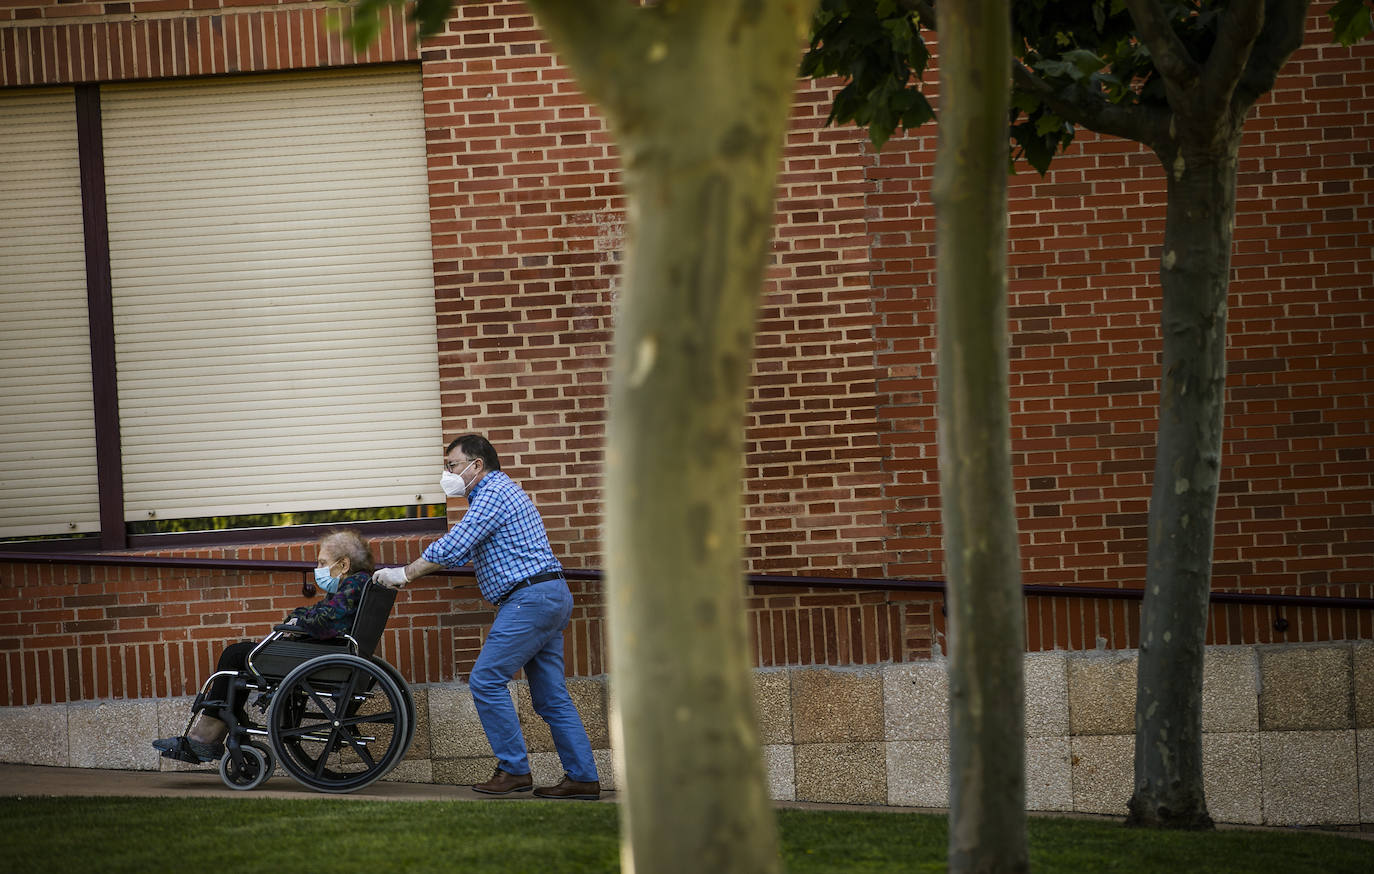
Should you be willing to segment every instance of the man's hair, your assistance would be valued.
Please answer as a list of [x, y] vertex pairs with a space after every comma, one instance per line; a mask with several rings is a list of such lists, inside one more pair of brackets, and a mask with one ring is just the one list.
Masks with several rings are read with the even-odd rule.
[[456, 446], [464, 456], [470, 459], [478, 458], [482, 459], [485, 470], [501, 470], [499, 459], [493, 446], [486, 438], [475, 434], [469, 434], [455, 439], [448, 444], [445, 451], [445, 455], [451, 453]]
[[333, 552], [336, 558], [345, 557], [350, 560], [350, 573], [371, 572], [375, 569], [375, 563], [367, 541], [353, 529], [334, 529], [320, 539], [317, 547], [322, 550], [328, 548]]

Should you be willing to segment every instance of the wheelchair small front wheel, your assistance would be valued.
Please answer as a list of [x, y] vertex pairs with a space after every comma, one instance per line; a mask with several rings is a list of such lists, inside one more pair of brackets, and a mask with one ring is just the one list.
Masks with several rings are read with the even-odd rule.
[[242, 744], [240, 750], [243, 765], [235, 764], [233, 752], [226, 750], [219, 763], [219, 771], [222, 781], [231, 789], [245, 791], [254, 789], [266, 782], [276, 765], [271, 752], [255, 744]]

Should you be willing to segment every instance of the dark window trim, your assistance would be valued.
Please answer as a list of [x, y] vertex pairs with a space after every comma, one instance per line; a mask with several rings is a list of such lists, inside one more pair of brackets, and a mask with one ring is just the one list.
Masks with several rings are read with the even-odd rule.
[[35, 555], [66, 553], [102, 550], [99, 532], [68, 537], [33, 540], [19, 540], [0, 543], [0, 550], [13, 553], [31, 553]]
[[75, 85], [75, 101], [86, 272], [95, 439], [101, 548], [118, 549], [127, 545], [124, 517], [124, 496], [122, 480], [122, 449], [119, 421], [111, 274], [100, 93], [98, 84]]
[[338, 528], [354, 529], [367, 538], [442, 534], [450, 528], [444, 516], [423, 518], [361, 522], [355, 521], [288, 526], [230, 529], [208, 531], [129, 535], [127, 539], [129, 549], [170, 549], [200, 546], [234, 546], [278, 542], [313, 541]]

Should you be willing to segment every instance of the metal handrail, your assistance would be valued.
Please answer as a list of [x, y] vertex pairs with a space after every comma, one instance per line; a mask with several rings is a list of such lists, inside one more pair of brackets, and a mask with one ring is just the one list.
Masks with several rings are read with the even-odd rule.
[[[312, 573], [316, 564], [310, 561], [176, 557], [101, 553], [49, 553], [0, 551], [0, 562], [45, 564], [101, 565]], [[749, 574], [744, 578], [747, 584], [760, 587], [820, 588], [945, 593], [946, 583], [940, 580], [918, 580]], [[1214, 591], [1209, 594], [1211, 602], [1283, 606], [1311, 606], [1338, 609], [1374, 609], [1374, 599], [1309, 595], [1292, 595], [1223, 591]], [[1072, 597], [1127, 600], [1143, 599], [1144, 589], [1039, 585], [1022, 585], [1023, 595], [1037, 597]], [[602, 581], [605, 573], [598, 569], [580, 569], [564, 568], [567, 579]], [[435, 571], [440, 576], [475, 577], [475, 572], [469, 567]]]

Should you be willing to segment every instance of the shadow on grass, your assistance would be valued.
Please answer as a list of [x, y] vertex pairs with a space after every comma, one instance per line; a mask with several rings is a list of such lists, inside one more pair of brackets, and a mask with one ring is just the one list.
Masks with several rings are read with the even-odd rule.
[[[498, 872], [502, 874], [619, 871], [618, 810], [616, 805], [557, 802], [376, 802], [345, 799], [63, 798], [0, 798], [0, 870], [12, 872], [156, 872], [206, 869], [339, 874], [390, 872]], [[1128, 830], [1113, 822], [1035, 817], [1029, 821], [1031, 868], [1037, 872], [1115, 872], [1126, 874], [1197, 871], [1213, 874], [1285, 874], [1307, 872], [1366, 874], [1374, 869], [1374, 842], [1325, 833], [1240, 831], [1176, 833]], [[792, 874], [831, 872], [939, 872], [945, 870], [945, 818], [928, 814], [784, 809], [778, 812], [785, 867]]]

